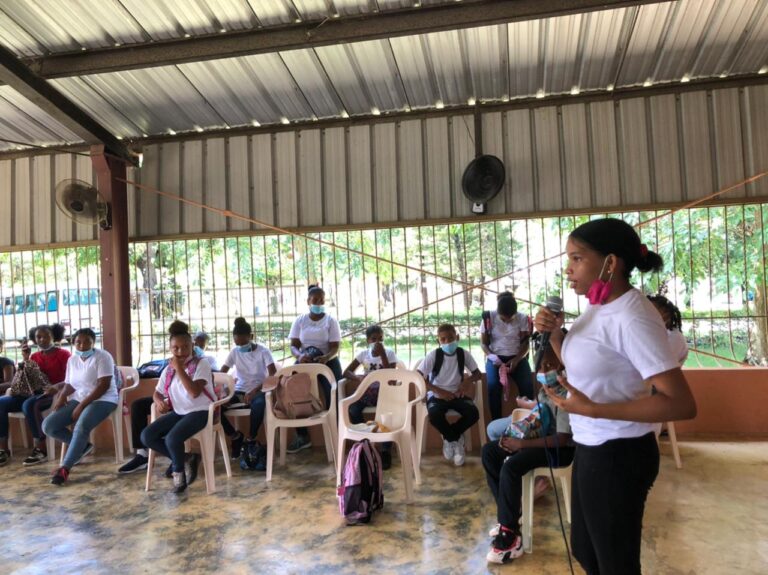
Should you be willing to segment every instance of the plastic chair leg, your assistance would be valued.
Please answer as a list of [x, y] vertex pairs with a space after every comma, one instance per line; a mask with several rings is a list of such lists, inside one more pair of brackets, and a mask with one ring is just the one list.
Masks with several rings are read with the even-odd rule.
[[267, 439], [266, 443], [267, 451], [267, 460], [266, 481], [271, 481], [272, 477], [274, 453], [275, 449], [275, 432], [276, 430], [274, 426], [267, 424]]
[[667, 425], [668, 433], [674, 456], [676, 466], [677, 470], [682, 468], [682, 463], [676, 436], [676, 431], [675, 427], [674, 422], [668, 422]]
[[565, 507], [567, 519], [568, 523], [571, 524], [571, 501], [570, 482], [567, 476], [561, 476], [561, 483], [563, 494], [563, 502]]
[[55, 444], [56, 440], [52, 437], [46, 435], [46, 445], [48, 461], [52, 463], [54, 462], [56, 457], [55, 454], [56, 448]]
[[401, 461], [401, 465], [403, 470], [403, 474], [405, 487], [406, 503], [413, 503], [413, 489], [412, 484], [413, 464], [411, 456], [411, 450], [408, 439], [400, 437], [396, 442]]
[[154, 450], [150, 449], [148, 451], [148, 459], [146, 479], [145, 487], [145, 491], [151, 491], [152, 476], [155, 460], [156, 455]]
[[132, 426], [130, 416], [123, 416], [122, 418], [124, 423], [126, 432], [129, 451], [133, 453], [134, 449], [132, 433]]
[[334, 449], [334, 445], [335, 437], [327, 420], [322, 424], [322, 428], [325, 445], [327, 460], [335, 465]]
[[214, 433], [218, 436], [220, 446], [224, 460], [225, 467], [228, 479], [232, 477], [232, 473], [230, 457], [229, 452], [227, 446], [226, 439], [225, 435], [221, 429], [217, 429]]
[[535, 477], [533, 471], [524, 475], [523, 479], [522, 512], [523, 510], [522, 525], [523, 545], [526, 553], [532, 553], [532, 534], [533, 512], [533, 494]]
[[280, 428], [280, 436], [279, 438], [280, 444], [279, 463], [281, 467], [286, 465], [286, 457], [288, 438], [288, 428]]
[[345, 451], [344, 446], [346, 438], [345, 434], [341, 430], [337, 446], [336, 473], [336, 485], [338, 488], [341, 484], [341, 478], [345, 461]]
[[208, 495], [216, 491], [213, 462], [214, 452], [213, 431], [204, 430], [199, 436], [199, 440], [205, 476], [206, 490]]
[[122, 423], [120, 415], [115, 412], [110, 418], [113, 429], [113, 437], [115, 445], [115, 462], [118, 464], [123, 462], [123, 446]]
[[415, 479], [417, 484], [421, 484], [420, 459], [421, 461], [421, 447], [420, 440], [416, 438], [418, 437], [417, 432], [413, 431], [411, 433], [411, 450], [412, 462], [414, 467], [414, 471]]
[[[18, 419], [22, 439], [22, 443], [25, 449], [29, 447], [28, 438], [26, 428], [26, 420], [22, 419]], [[10, 440], [10, 433], [9, 435], [9, 446], [13, 445]]]

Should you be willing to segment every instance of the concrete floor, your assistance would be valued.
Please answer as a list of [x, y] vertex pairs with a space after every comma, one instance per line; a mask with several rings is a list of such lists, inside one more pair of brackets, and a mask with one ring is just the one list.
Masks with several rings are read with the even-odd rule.
[[[47, 483], [52, 466], [21, 467], [22, 450], [1, 473], [0, 573], [208, 573], [331, 573], [335, 575], [365, 573], [484, 573], [567, 574], [568, 567], [552, 492], [535, 504], [534, 551], [509, 565], [488, 567], [485, 558], [495, 514], [476, 452], [458, 470], [434, 453], [424, 457], [423, 483], [417, 490], [417, 503], [405, 507], [399, 466], [396, 462], [386, 480], [385, 507], [368, 527], [345, 527], [338, 513], [332, 471], [319, 450], [289, 456], [287, 468], [277, 468], [271, 485], [266, 485], [263, 474], [235, 470], [233, 480], [226, 480], [220, 460], [217, 465], [218, 493], [206, 497], [202, 477], [180, 498], [168, 492], [169, 481], [159, 476], [165, 465], [159, 466], [153, 492], [143, 492], [144, 474], [118, 477], [111, 453], [104, 450], [75, 469], [68, 484], [60, 489]], [[676, 470], [668, 449], [663, 448], [662, 470], [649, 499], [645, 523], [643, 561], [645, 574], [768, 574], [768, 500], [764, 491], [768, 474], [768, 443], [682, 443], [683, 470]]]

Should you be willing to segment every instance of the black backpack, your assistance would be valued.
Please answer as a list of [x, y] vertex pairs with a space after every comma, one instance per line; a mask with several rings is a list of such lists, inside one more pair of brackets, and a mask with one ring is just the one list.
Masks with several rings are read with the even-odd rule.
[[[445, 355], [444, 351], [440, 348], [437, 348], [435, 360], [431, 374], [431, 380], [433, 380], [439, 373], [442, 367]], [[458, 369], [460, 377], [464, 377], [465, 361], [464, 348], [458, 347], [456, 351], [458, 362]]]
[[239, 456], [239, 464], [242, 470], [259, 471], [266, 471], [267, 455], [267, 451], [266, 447], [256, 440], [243, 442]]

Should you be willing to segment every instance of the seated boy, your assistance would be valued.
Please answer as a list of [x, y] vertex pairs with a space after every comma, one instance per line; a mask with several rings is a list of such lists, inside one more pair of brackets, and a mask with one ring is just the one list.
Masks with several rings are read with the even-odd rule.
[[[427, 355], [418, 370], [425, 379], [427, 386], [427, 405], [429, 421], [440, 433], [443, 439], [443, 455], [448, 460], [452, 460], [457, 467], [463, 465], [465, 459], [464, 432], [471, 428], [479, 419], [479, 412], [473, 401], [474, 393], [474, 382], [480, 380], [482, 376], [473, 357], [465, 350], [458, 345], [459, 337], [453, 324], [443, 324], [438, 327], [437, 335], [440, 346]], [[445, 417], [449, 410], [453, 410], [460, 414], [460, 418], [452, 424]], [[465, 375], [465, 368], [471, 372], [470, 376]]]
[[[364, 376], [377, 369], [396, 368], [398, 360], [394, 352], [384, 347], [384, 332], [380, 325], [373, 325], [366, 328], [367, 349], [359, 353], [346, 369], [343, 374], [345, 378], [351, 381], [361, 382]], [[374, 383], [368, 388], [363, 396], [349, 407], [349, 415], [351, 423], [364, 423], [364, 417], [363, 411], [367, 407], [376, 406], [378, 399], [379, 383]], [[382, 466], [384, 470], [391, 468], [391, 442], [381, 444]], [[361, 364], [363, 368], [363, 376], [358, 376], [354, 373]]]
[[[537, 439], [520, 439], [506, 436], [503, 431], [511, 421], [510, 417], [495, 420], [488, 428], [496, 426], [498, 433], [482, 448], [482, 459], [487, 481], [496, 502], [498, 525], [491, 530], [490, 535], [494, 538], [487, 556], [488, 563], [506, 563], [523, 555], [522, 535], [520, 529], [522, 486], [522, 477], [535, 468], [548, 467], [550, 461], [553, 467], [565, 467], [573, 461], [574, 451], [568, 414], [556, 407], [544, 390], [542, 385], [538, 395], [538, 401], [518, 400], [518, 406], [533, 410], [538, 404], [542, 410], [549, 410], [551, 424]], [[541, 385], [546, 379], [546, 373], [554, 371], [560, 372], [563, 367], [553, 350], [548, 348], [542, 360], [542, 365], [536, 379]], [[549, 483], [547, 478], [537, 478], [534, 496], [545, 490]], [[535, 334], [533, 340], [535, 350], [539, 340]]]

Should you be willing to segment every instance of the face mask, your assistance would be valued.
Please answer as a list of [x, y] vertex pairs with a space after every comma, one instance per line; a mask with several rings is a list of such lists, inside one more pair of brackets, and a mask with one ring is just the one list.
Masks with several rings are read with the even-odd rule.
[[55, 344], [52, 343], [45, 347], [44, 346], [38, 345], [38, 349], [41, 351], [49, 351], [55, 347]]
[[237, 351], [243, 353], [247, 353], [252, 351], [252, 346], [250, 342], [248, 344], [242, 345], [237, 347]]
[[537, 381], [543, 386], [552, 387], [558, 384], [557, 373], [554, 369], [550, 371], [545, 373], [540, 372], [536, 374]]
[[198, 357], [202, 357], [204, 355], [204, 351], [201, 347], [197, 346], [194, 346], [193, 351], [194, 355]]
[[93, 349], [89, 349], [91, 350], [84, 351], [74, 350], [75, 355], [83, 359], [87, 359], [93, 355], [95, 350]]
[[611, 292], [612, 287], [611, 282], [613, 277], [613, 273], [612, 271], [607, 281], [601, 280], [606, 267], [608, 258], [606, 257], [598, 277], [592, 284], [587, 292], [586, 296], [590, 304], [595, 305], [600, 305], [605, 303]]
[[455, 341], [450, 343], [445, 344], [441, 344], [441, 348], [444, 353], [450, 355], [455, 353], [458, 347], [458, 343], [459, 342]]
[[309, 308], [310, 308], [310, 312], [317, 315], [323, 314], [325, 309], [324, 305], [310, 305]]

